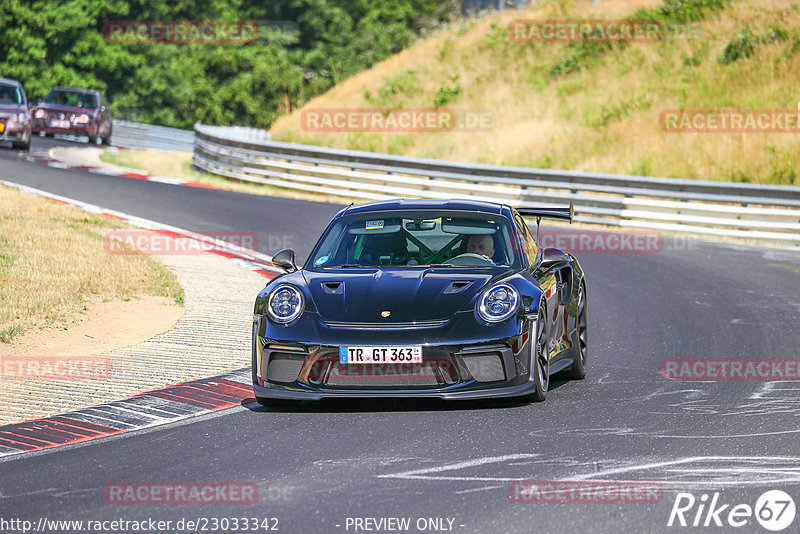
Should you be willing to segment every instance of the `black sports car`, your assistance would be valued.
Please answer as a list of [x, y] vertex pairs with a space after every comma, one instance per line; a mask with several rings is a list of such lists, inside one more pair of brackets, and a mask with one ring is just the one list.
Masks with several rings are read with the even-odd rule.
[[472, 201], [391, 200], [347, 207], [339, 212], [328, 225], [302, 269], [296, 269], [294, 252], [286, 249], [273, 256], [273, 263], [287, 272], [268, 282], [255, 301], [253, 332], [253, 380], [256, 399], [265, 406], [292, 400], [315, 400], [327, 397], [436, 397], [444, 399], [519, 397], [532, 401], [544, 401], [552, 373], [563, 371], [567, 378], [582, 379], [587, 371], [586, 290], [584, 273], [576, 258], [557, 249], [540, 249], [521, 216], [548, 217], [572, 220], [572, 207], [517, 210], [505, 205]]

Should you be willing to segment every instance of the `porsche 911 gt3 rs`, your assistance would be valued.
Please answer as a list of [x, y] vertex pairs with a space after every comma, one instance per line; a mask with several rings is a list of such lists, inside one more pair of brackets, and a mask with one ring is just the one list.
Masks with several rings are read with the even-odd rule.
[[572, 207], [515, 209], [501, 204], [461, 200], [391, 200], [346, 207], [331, 220], [302, 268], [296, 267], [294, 251], [284, 250], [274, 255], [272, 262], [287, 272], [270, 281], [256, 298], [252, 336], [253, 384], [256, 400], [265, 405], [330, 397], [436, 397], [444, 399], [473, 399], [495, 397], [517, 397], [531, 401], [544, 401], [552, 375], [558, 371], [570, 379], [583, 379], [587, 366], [586, 287], [584, 272], [576, 258], [557, 249], [539, 247], [520, 214], [572, 220]]

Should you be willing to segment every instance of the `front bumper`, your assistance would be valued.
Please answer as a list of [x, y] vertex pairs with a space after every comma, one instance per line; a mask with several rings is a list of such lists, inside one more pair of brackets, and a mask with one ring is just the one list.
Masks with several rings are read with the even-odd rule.
[[388, 389], [378, 389], [369, 391], [341, 390], [331, 390], [319, 391], [277, 387], [271, 383], [268, 388], [254, 384], [254, 392], [257, 397], [276, 399], [301, 401], [305, 400], [318, 401], [327, 398], [434, 398], [445, 400], [470, 400], [519, 397], [531, 394], [534, 390], [534, 384], [530, 381], [526, 383], [513, 386], [497, 386], [478, 389], [462, 389], [450, 391], [442, 390], [432, 390], [428, 391], [416, 390]]
[[[58, 134], [73, 135], [86, 135], [90, 136], [95, 135], [98, 131], [98, 123], [96, 119], [91, 118], [85, 123], [76, 123], [71, 121], [70, 114], [47, 113], [44, 117], [34, 117], [32, 121], [32, 133]], [[55, 121], [55, 125], [51, 124], [51, 121]]]
[[86, 135], [88, 136], [95, 135], [97, 131], [96, 125], [92, 124], [78, 125], [72, 124], [68, 127], [64, 128], [52, 127], [39, 124], [40, 125], [34, 125], [33, 129], [33, 133], [61, 134], [70, 135]]
[[2, 132], [0, 132], [0, 141], [7, 142], [18, 142], [22, 141], [24, 142], [30, 139], [31, 135], [31, 129], [30, 125], [18, 125], [18, 123], [10, 127], [6, 121], [3, 125]]
[[0, 142], [27, 142], [30, 137], [30, 132], [19, 130], [21, 131], [5, 131], [2, 133], [0, 133]]
[[254, 322], [253, 341], [253, 386], [256, 397], [277, 399], [320, 400], [325, 398], [400, 397], [436, 398], [450, 400], [524, 396], [531, 393], [534, 387], [530, 367], [529, 333], [536, 323], [526, 320], [520, 322], [510, 336], [497, 339], [471, 339], [456, 343], [437, 343], [423, 340], [412, 330], [405, 341], [394, 333], [391, 341], [378, 339], [375, 345], [423, 345], [423, 364], [340, 364], [339, 359], [339, 346], [368, 345], [360, 333], [350, 340], [338, 335], [334, 345], [280, 341], [259, 335], [259, 321]]

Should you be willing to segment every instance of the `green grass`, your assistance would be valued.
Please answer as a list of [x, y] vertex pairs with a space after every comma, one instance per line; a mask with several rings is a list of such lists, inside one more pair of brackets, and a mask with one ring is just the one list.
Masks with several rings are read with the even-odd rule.
[[22, 329], [17, 325], [13, 325], [0, 331], [0, 342], [5, 343], [10, 343], [13, 338], [22, 333]]
[[34, 327], [64, 324], [73, 316], [82, 313], [94, 302], [123, 301], [147, 295], [168, 297], [181, 306], [185, 296], [174, 273], [155, 258], [139, 254], [111, 254], [104, 248], [103, 235], [108, 229], [128, 228], [116, 220], [90, 214], [78, 209], [47, 201], [3, 186], [0, 190], [0, 313], [0, 342], [9, 343], [15, 337]]

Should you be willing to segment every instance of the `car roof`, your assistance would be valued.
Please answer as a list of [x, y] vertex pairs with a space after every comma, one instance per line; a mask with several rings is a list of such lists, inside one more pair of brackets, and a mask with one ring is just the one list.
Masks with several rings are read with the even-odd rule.
[[17, 80], [12, 79], [0, 78], [0, 83], [8, 85], [13, 85], [17, 86], [22, 87], [22, 84]]
[[431, 210], [439, 210], [477, 212], [495, 214], [502, 214], [506, 207], [497, 203], [474, 200], [458, 199], [439, 200], [435, 199], [393, 199], [366, 203], [348, 207], [341, 211], [338, 215], [349, 215], [382, 211]]

